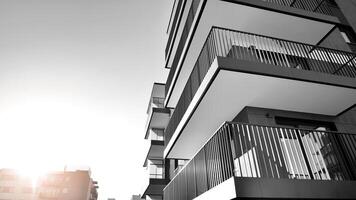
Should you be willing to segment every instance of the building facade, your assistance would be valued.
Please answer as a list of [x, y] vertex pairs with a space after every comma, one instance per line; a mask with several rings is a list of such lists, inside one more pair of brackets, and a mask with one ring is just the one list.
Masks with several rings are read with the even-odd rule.
[[74, 171], [66, 171], [50, 173], [40, 179], [37, 185], [38, 200], [75, 200], [97, 200], [98, 196], [97, 189], [98, 187], [97, 182], [92, 180], [90, 176], [90, 171], [86, 170], [78, 170]]
[[356, 115], [356, 0], [175, 0], [167, 32], [168, 39], [165, 51], [166, 66], [170, 71], [164, 89], [162, 109], [167, 109], [168, 119], [161, 128], [165, 145], [159, 148], [164, 162], [166, 184], [163, 189], [163, 200], [219, 199], [356, 199]]
[[36, 180], [27, 177], [15, 170], [9, 169], [0, 169], [0, 200], [97, 200], [98, 196], [97, 187], [98, 189], [97, 182], [92, 180], [90, 177], [90, 172], [86, 170], [69, 171], [53, 172], [40, 177]]
[[36, 191], [35, 186], [34, 188], [34, 183], [30, 178], [21, 176], [14, 170], [10, 169], [0, 169], [0, 200], [37, 200]]

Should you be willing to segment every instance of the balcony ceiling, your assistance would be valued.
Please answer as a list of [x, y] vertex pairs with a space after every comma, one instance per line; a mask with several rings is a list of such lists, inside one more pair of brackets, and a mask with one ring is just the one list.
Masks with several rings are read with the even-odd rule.
[[164, 179], [151, 179], [150, 178], [149, 183], [142, 196], [142, 197], [146, 197], [146, 195], [163, 195], [163, 190], [166, 185], [166, 182], [168, 182]]
[[164, 142], [162, 141], [150, 141], [150, 145], [145, 159], [144, 164], [143, 166], [146, 167], [147, 165], [147, 160], [152, 159], [162, 159], [163, 157], [164, 146]]
[[167, 109], [154, 109], [154, 113], [153, 111], [150, 123], [150, 128], [160, 128], [164, 129], [167, 125], [169, 120], [169, 111], [164, 111]]
[[[187, 54], [183, 67], [180, 72], [175, 85], [169, 99], [165, 104], [169, 107], [174, 107], [178, 101], [181, 93], [193, 68], [199, 54], [210, 30], [212, 26], [220, 27], [259, 34], [289, 40], [311, 44], [317, 44], [335, 25], [323, 22], [304, 18], [272, 11], [262, 9], [224, 1], [216, 0], [209, 0], [206, 4]], [[294, 9], [298, 11], [300, 9]]]
[[[165, 150], [165, 157], [172, 158], [191, 159], [195, 153], [199, 150], [215, 132], [224, 121], [230, 121], [246, 106], [267, 108], [319, 114], [335, 116], [355, 104], [356, 94], [356, 89], [289, 79], [238, 72], [228, 71], [221, 69], [209, 87], [205, 78], [203, 83], [200, 87], [186, 113], [179, 125], [170, 142]], [[204, 92], [207, 91], [194, 112], [192, 108], [197, 105], [198, 99]], [[187, 119], [187, 113], [192, 113], [191, 118]], [[206, 78], [211, 79], [212, 75], [208, 73]], [[216, 70], [217, 66], [212, 66], [210, 70]], [[186, 125], [179, 135], [178, 132], [182, 129], [184, 123]], [[177, 142], [172, 147], [173, 141]], [[215, 61], [212, 65], [218, 65]], [[169, 148], [171, 150], [168, 154]]]

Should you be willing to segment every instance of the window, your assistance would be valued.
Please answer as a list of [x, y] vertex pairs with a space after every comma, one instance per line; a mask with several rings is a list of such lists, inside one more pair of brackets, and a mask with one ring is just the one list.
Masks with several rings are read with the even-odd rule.
[[149, 160], [148, 171], [149, 169], [150, 178], [159, 179], [163, 179], [164, 177], [164, 161], [162, 160]]

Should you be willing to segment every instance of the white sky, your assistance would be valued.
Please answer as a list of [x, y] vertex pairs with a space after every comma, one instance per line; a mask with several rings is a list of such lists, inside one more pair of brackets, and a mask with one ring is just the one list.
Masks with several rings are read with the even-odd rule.
[[143, 138], [146, 119], [146, 111], [153, 82], [165, 82], [167, 73], [164, 67], [164, 50], [167, 38], [166, 30], [173, 1], [169, 0], [0, 0], [0, 168], [7, 167], [21, 169], [41, 170], [60, 169], [65, 165], [74, 166], [91, 166], [93, 177], [100, 183], [99, 199], [103, 200], [112, 197], [119, 199], [130, 199], [131, 195], [139, 193], [143, 181], [142, 166], [146, 152]]

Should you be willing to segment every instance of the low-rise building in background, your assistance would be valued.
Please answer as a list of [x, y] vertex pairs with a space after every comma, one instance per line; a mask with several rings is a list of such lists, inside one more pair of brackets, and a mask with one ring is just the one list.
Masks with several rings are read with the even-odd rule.
[[92, 180], [90, 171], [86, 170], [66, 171], [52, 172], [38, 178], [38, 180], [34, 180], [28, 177], [23, 176], [15, 170], [9, 169], [0, 169], [0, 199], [19, 200], [75, 200], [98, 200], [98, 194], [97, 189], [98, 187], [97, 182]]
[[0, 199], [19, 200], [35, 200], [37, 196], [33, 181], [30, 178], [19, 175], [15, 170], [11, 169], [0, 169]]

